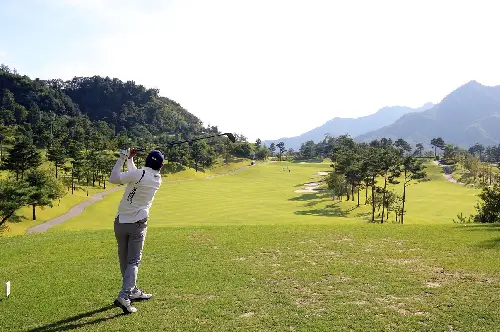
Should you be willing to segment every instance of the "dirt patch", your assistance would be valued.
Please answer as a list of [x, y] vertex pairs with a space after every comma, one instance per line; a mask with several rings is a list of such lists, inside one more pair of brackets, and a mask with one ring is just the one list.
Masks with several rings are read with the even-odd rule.
[[431, 288], [437, 288], [441, 287], [441, 284], [437, 282], [426, 282], [426, 287]]
[[247, 318], [253, 316], [254, 316], [255, 313], [253, 312], [245, 312], [247, 313], [243, 313], [243, 314], [239, 316], [243, 318]]

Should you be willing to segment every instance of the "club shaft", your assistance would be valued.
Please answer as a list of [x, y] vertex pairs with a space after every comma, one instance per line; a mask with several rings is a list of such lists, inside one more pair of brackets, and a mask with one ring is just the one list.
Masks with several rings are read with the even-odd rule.
[[188, 143], [200, 140], [216, 137], [220, 136], [227, 135], [226, 133], [222, 134], [216, 134], [208, 136], [191, 139], [192, 140], [179, 141], [167, 143], [169, 145], [176, 145], [186, 143]]

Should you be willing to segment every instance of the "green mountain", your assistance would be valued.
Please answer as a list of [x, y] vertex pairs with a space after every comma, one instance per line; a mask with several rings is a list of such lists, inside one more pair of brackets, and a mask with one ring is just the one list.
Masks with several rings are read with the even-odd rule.
[[500, 144], [500, 86], [485, 86], [475, 81], [470, 81], [447, 95], [441, 102], [430, 109], [423, 112], [406, 114], [392, 124], [383, 127], [377, 130], [356, 136], [355, 140], [361, 142], [369, 142], [374, 139], [387, 138], [395, 139], [402, 138], [412, 144], [421, 143], [429, 147], [431, 139], [437, 137], [442, 137], [444, 141], [465, 148], [469, 147], [477, 143], [487, 146]]
[[397, 106], [385, 107], [373, 114], [366, 116], [355, 118], [344, 118], [336, 117], [328, 121], [322, 125], [296, 137], [282, 138], [275, 140], [266, 140], [262, 142], [268, 146], [272, 143], [284, 142], [286, 148], [292, 148], [297, 151], [304, 142], [311, 141], [317, 143], [323, 140], [326, 134], [336, 137], [341, 135], [348, 134], [353, 137], [387, 126], [395, 121], [405, 114], [424, 111], [433, 107], [433, 103], [427, 103], [421, 107], [416, 109], [402, 106]]
[[33, 140], [38, 147], [45, 147], [52, 137], [64, 141], [71, 139], [87, 143], [93, 134], [98, 134], [108, 141], [115, 139], [119, 136], [126, 140], [161, 143], [174, 136], [185, 139], [208, 132], [217, 131], [217, 127], [204, 128], [202, 122], [176, 102], [160, 95], [158, 89], [149, 89], [132, 81], [124, 82], [116, 78], [95, 76], [91, 77], [78, 77], [65, 81], [58, 79], [47, 80], [33, 79], [25, 75], [21, 75], [4, 65], [0, 65], [0, 125], [25, 128], [33, 134]]

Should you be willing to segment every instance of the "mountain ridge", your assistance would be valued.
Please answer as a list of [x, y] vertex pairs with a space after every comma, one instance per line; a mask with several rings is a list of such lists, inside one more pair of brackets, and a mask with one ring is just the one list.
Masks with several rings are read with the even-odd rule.
[[485, 145], [495, 145], [500, 143], [500, 131], [496, 128], [500, 128], [500, 85], [494, 86], [483, 85], [475, 80], [471, 80], [455, 89], [443, 98], [440, 102], [430, 109], [419, 113], [412, 113], [406, 114], [391, 124], [370, 132], [355, 136], [355, 141], [366, 142], [384, 137], [394, 139], [403, 138], [413, 145], [419, 142], [430, 147], [430, 139], [441, 136], [445, 141], [461, 147], [469, 147], [477, 143]]
[[336, 136], [348, 134], [352, 137], [381, 128], [392, 123], [405, 114], [427, 110], [434, 106], [430, 101], [418, 108], [413, 108], [405, 106], [386, 106], [371, 114], [355, 118], [335, 117], [318, 127], [312, 129], [307, 132], [297, 136], [289, 137], [284, 137], [274, 140], [264, 140], [262, 143], [268, 146], [272, 143], [284, 142], [286, 148], [290, 148], [297, 150], [300, 148], [301, 144], [311, 140], [316, 143], [323, 140], [324, 136], [328, 133], [332, 136]]

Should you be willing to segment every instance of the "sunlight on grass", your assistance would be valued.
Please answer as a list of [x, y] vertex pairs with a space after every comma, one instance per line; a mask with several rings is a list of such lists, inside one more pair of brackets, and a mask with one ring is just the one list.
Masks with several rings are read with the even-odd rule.
[[[319, 181], [323, 178], [317, 173], [332, 170], [326, 163], [302, 164], [283, 162], [282, 163], [260, 164], [229, 175], [207, 179], [171, 182], [167, 177], [157, 194], [151, 211], [150, 226], [223, 225], [254, 224], [291, 224], [304, 223], [308, 224], [349, 222], [364, 223], [370, 219], [371, 207], [365, 204], [364, 192], [361, 193], [361, 204], [358, 208], [356, 201], [334, 201], [327, 192], [295, 193], [294, 190], [305, 188], [305, 183]], [[435, 224], [439, 223], [450, 224], [460, 211], [466, 215], [474, 212], [474, 206], [477, 200], [477, 189], [466, 188], [448, 181], [443, 177], [441, 169], [430, 163], [427, 168], [430, 181], [413, 184], [408, 187], [405, 223]], [[118, 192], [110, 195], [103, 201], [91, 206], [81, 215], [53, 229], [65, 229], [111, 228], [117, 206], [122, 194]], [[402, 194], [402, 183], [388, 187]], [[394, 221], [394, 216], [390, 215], [389, 223]]]

